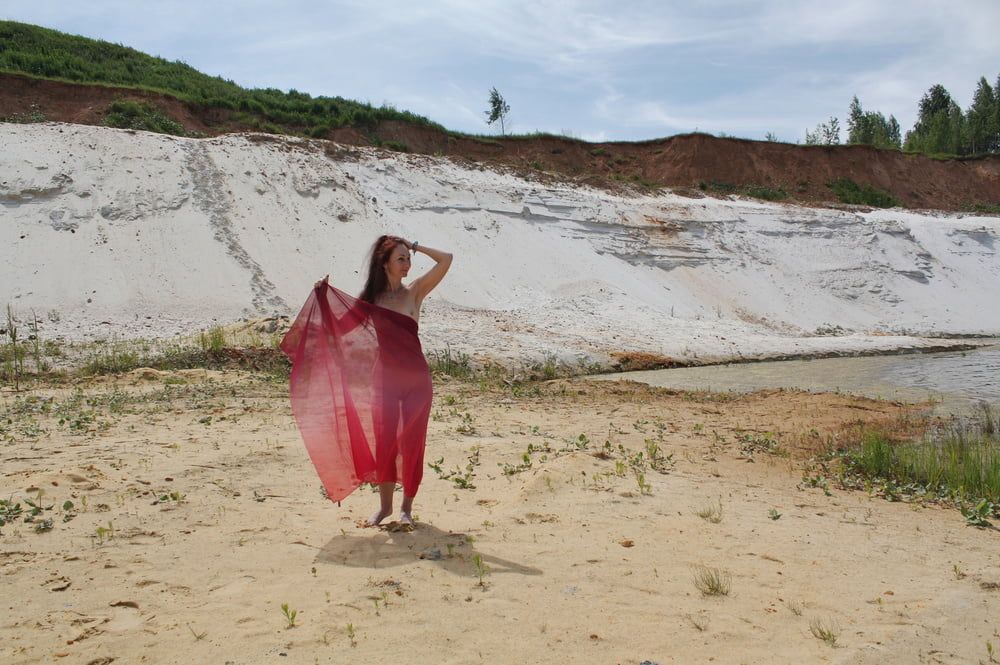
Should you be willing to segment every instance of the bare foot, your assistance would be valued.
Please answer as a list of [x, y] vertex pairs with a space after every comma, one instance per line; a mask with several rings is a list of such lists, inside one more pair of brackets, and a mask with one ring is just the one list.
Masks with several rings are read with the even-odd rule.
[[372, 514], [364, 524], [364, 526], [369, 527], [374, 527], [379, 525], [391, 512], [391, 510], [379, 510]]
[[410, 527], [414, 527], [415, 525], [413, 520], [411, 516], [408, 512], [401, 512], [400, 515], [399, 521], [402, 525]]

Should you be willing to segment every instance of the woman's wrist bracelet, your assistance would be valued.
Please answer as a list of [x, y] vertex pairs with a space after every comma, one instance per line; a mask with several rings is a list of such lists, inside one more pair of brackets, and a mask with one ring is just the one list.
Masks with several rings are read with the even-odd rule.
[[411, 242], [411, 250], [416, 253], [418, 246], [419, 242], [418, 241], [415, 241]]

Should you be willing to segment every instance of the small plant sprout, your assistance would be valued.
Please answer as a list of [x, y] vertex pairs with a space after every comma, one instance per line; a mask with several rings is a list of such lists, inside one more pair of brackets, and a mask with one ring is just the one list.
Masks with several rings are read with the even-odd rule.
[[474, 568], [479, 580], [478, 585], [485, 590], [486, 584], [483, 577], [490, 572], [489, 568], [484, 562], [480, 554], [477, 553], [472, 556], [472, 561]]
[[731, 575], [727, 572], [719, 570], [721, 569], [699, 565], [694, 569], [693, 582], [697, 589], [705, 596], [728, 596], [731, 590]]
[[651, 484], [646, 482], [644, 474], [640, 473], [636, 473], [636, 481], [641, 495], [651, 495], [652, 491]]
[[287, 603], [282, 603], [281, 608], [282, 612], [285, 618], [287, 623], [286, 628], [292, 628], [296, 626], [296, 619], [298, 612], [297, 610], [291, 609]]
[[352, 623], [348, 623], [346, 627], [346, 632], [349, 639], [351, 647], [357, 647], [355, 628]]
[[802, 616], [803, 612], [803, 606], [801, 602], [793, 601], [788, 603], [787, 607], [794, 615], [798, 616]]
[[993, 663], [997, 662], [994, 656], [994, 649], [993, 645], [991, 641], [987, 640], [986, 643], [986, 647], [989, 663]]
[[192, 628], [190, 624], [187, 624], [187, 626], [192, 633], [196, 641], [199, 641], [203, 639], [207, 636], [207, 631], [199, 633]]
[[981, 528], [990, 527], [991, 525], [987, 518], [993, 514], [994, 505], [983, 497], [975, 506], [968, 507], [962, 506], [961, 511], [966, 520], [967, 525]]
[[696, 515], [710, 523], [717, 524], [722, 521], [723, 513], [723, 509], [720, 496], [717, 504], [710, 504], [697, 511]]
[[956, 580], [960, 580], [965, 578], [966, 574], [961, 569], [958, 564], [953, 564], [953, 573]]
[[839, 628], [832, 622], [823, 620], [817, 617], [810, 622], [810, 631], [816, 638], [821, 640], [832, 647], [836, 645], [837, 640], [839, 636]]
[[110, 520], [106, 527], [100, 526], [96, 527], [95, 532], [99, 544], [103, 544], [105, 540], [114, 538], [115, 534], [113, 524]]
[[768, 517], [772, 520], [779, 520], [782, 514], [773, 508], [768, 511]]

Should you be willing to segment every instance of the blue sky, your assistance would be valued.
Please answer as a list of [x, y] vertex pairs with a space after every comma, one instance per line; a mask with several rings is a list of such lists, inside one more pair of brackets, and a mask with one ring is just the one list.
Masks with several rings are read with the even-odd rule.
[[851, 96], [857, 94], [865, 109], [895, 114], [904, 130], [912, 128], [919, 98], [932, 84], [943, 83], [965, 110], [981, 75], [993, 85], [1000, 73], [1000, 0], [835, 0], [601, 2], [558, 0], [385, 0], [192, 2], [131, 0], [41, 1], [0, 0], [0, 18], [22, 21], [123, 44], [253, 87], [293, 88], [316, 95], [335, 95], [410, 110], [457, 130], [489, 134], [484, 118], [489, 88], [496, 85], [511, 106], [509, 127], [514, 132], [547, 131], [593, 140], [647, 139], [695, 130], [758, 138], [771, 131], [782, 140], [802, 141], [806, 130], [836, 114], [844, 124]]

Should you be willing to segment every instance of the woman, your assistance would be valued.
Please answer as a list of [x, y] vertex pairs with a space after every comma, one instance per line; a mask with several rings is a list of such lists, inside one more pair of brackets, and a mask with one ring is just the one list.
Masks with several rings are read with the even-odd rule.
[[[372, 248], [366, 285], [357, 299], [329, 285], [326, 277], [317, 284], [280, 346], [294, 363], [289, 383], [293, 411], [306, 446], [329, 498], [339, 502], [365, 481], [379, 486], [380, 507], [364, 524], [374, 527], [392, 513], [395, 483], [402, 483], [404, 495], [399, 522], [412, 527], [412, 504], [422, 477], [424, 448], [432, 394], [430, 375], [418, 336], [418, 318], [423, 299], [438, 285], [449, 269], [453, 255], [393, 236], [379, 236]], [[410, 252], [427, 254], [436, 265], [408, 285], [402, 284], [411, 267]]]

